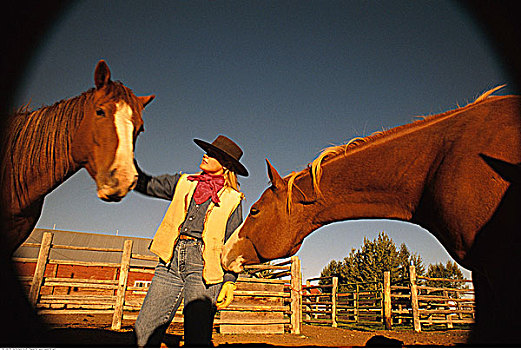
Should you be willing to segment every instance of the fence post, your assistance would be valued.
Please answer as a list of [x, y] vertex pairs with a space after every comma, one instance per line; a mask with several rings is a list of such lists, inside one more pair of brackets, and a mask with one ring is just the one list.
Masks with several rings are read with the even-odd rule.
[[391, 330], [392, 328], [392, 315], [391, 294], [390, 275], [390, 271], [385, 271], [384, 274], [384, 286], [383, 284], [384, 293], [383, 297], [384, 301], [384, 321], [385, 329], [387, 330]]
[[[310, 312], [312, 310], [310, 306], [310, 305], [307, 304], [305, 307], [307, 312], [306, 312], [305, 316], [305, 320], [309, 321], [310, 319], [311, 321]], [[307, 280], [306, 283], [306, 287], [309, 287], [305, 290], [307, 291], [306, 295], [307, 295], [311, 294], [310, 289], [311, 291], [311, 284], [309, 280]], [[305, 301], [308, 302], [312, 301], [310, 297], [306, 297]], [[304, 292], [303, 294], [303, 302], [304, 300]], [[304, 308], [304, 305], [303, 306]]]
[[[443, 296], [447, 299], [445, 303], [448, 311], [449, 310], [451, 309], [451, 304], [449, 295], [448, 291], [444, 290], [443, 292]], [[448, 329], [452, 329], [453, 328], [452, 315], [447, 313], [446, 316], [447, 323], [447, 327]]]
[[[460, 310], [462, 309], [461, 306], [460, 301], [457, 301], [456, 304], [456, 310]], [[463, 317], [462, 313], [458, 313], [457, 315], [459, 320], [462, 320], [463, 318]], [[455, 295], [456, 299], [460, 299], [460, 293], [458, 292], [457, 291]]]
[[360, 284], [356, 283], [355, 287], [354, 304], [354, 319], [355, 323], [358, 323], [359, 313], [359, 285]]
[[44, 232], [40, 248], [37, 262], [29, 294], [29, 301], [32, 306], [36, 308], [45, 273], [46, 267], [48, 262], [53, 236], [53, 232]]
[[291, 259], [291, 334], [301, 334], [302, 322], [302, 292], [301, 270], [300, 261], [297, 256], [292, 256]]
[[312, 318], [317, 319], [318, 319], [318, 315], [319, 307], [318, 305], [320, 300], [320, 296], [317, 295], [315, 298], [315, 302], [314, 309], [315, 313], [313, 315], [315, 316]]
[[124, 245], [121, 261], [119, 279], [115, 305], [112, 323], [112, 330], [117, 330], [121, 329], [121, 326], [123, 314], [123, 310], [127, 285], [128, 275], [130, 266], [130, 262], [132, 250], [133, 242], [132, 240], [125, 240]]
[[332, 286], [333, 284], [332, 291], [331, 299], [332, 301], [332, 327], [337, 327], [337, 303], [338, 283], [338, 277], [333, 277], [332, 280]]
[[411, 304], [413, 317], [414, 331], [421, 332], [421, 328], [419, 312], [418, 294], [417, 292], [416, 277], [415, 266], [411, 265], [409, 268], [410, 281], [411, 297]]

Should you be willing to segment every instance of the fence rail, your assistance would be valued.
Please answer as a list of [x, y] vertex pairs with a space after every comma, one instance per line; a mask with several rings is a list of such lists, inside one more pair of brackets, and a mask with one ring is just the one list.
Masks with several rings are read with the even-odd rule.
[[[306, 285], [303, 289], [303, 323], [328, 325], [335, 326], [352, 324], [382, 324], [387, 329], [392, 329], [394, 325], [404, 326], [408, 325], [418, 332], [422, 331], [422, 326], [445, 325], [447, 329], [453, 328], [455, 324], [470, 324], [474, 322], [475, 315], [474, 306], [474, 290], [470, 288], [459, 288], [422, 285], [426, 283], [458, 282], [467, 283], [472, 280], [433, 278], [416, 275], [414, 266], [410, 266], [409, 280], [403, 281], [403, 285], [391, 285], [390, 272], [385, 272], [383, 281], [372, 281], [339, 285], [337, 276], [326, 279], [316, 278], [307, 280]], [[320, 281], [325, 284], [312, 285], [310, 281]]]
[[[29, 300], [40, 314], [112, 314], [112, 330], [120, 329], [123, 320], [136, 320], [149, 285], [137, 286], [129, 285], [129, 275], [149, 276], [154, 273], [154, 268], [134, 265], [133, 260], [157, 261], [156, 257], [132, 253], [133, 240], [125, 240], [122, 249], [83, 247], [52, 244], [53, 233], [45, 231], [41, 244], [26, 243], [22, 246], [39, 248], [38, 259], [16, 258], [12, 259], [19, 263], [36, 263], [34, 276], [21, 276], [20, 280], [27, 285]], [[301, 281], [300, 262], [297, 256], [274, 265], [256, 265], [246, 266], [246, 270], [256, 277], [240, 277], [237, 282], [237, 289], [234, 293], [234, 300], [230, 306], [218, 312], [215, 323], [220, 326], [220, 333], [240, 333], [244, 332], [263, 333], [283, 333], [286, 327], [294, 334], [301, 334]], [[121, 254], [121, 263], [82, 262], [78, 261], [50, 259], [51, 249], [67, 249], [117, 253]], [[111, 279], [103, 278], [80, 278], [57, 276], [59, 265], [94, 267], [113, 270]], [[174, 322], [182, 320], [182, 305], [174, 316]], [[279, 280], [285, 276], [289, 276], [291, 280]]]
[[[227, 308], [218, 312], [215, 323], [220, 326], [220, 331], [226, 333], [252, 332], [263, 333], [280, 333], [287, 329], [296, 334], [300, 334], [302, 323], [329, 325], [335, 327], [352, 324], [383, 324], [387, 330], [397, 325], [413, 327], [418, 333], [424, 327], [443, 324], [449, 329], [458, 324], [474, 323], [474, 289], [468, 288], [441, 287], [432, 284], [451, 282], [466, 283], [470, 280], [454, 280], [416, 276], [414, 266], [410, 267], [409, 280], [391, 286], [390, 273], [385, 271], [383, 281], [373, 281], [340, 285], [336, 277], [331, 278], [328, 284], [312, 285], [310, 281], [324, 281], [319, 278], [309, 279], [303, 287], [302, 282], [300, 261], [296, 256], [288, 260], [272, 265], [249, 265], [244, 268], [253, 277], [240, 277], [237, 282], [237, 289], [234, 293], [234, 302]], [[131, 285], [128, 277], [138, 275], [148, 282], [155, 268], [136, 265], [135, 260], [157, 261], [156, 257], [133, 253], [133, 240], [126, 240], [121, 249], [84, 247], [52, 244], [53, 233], [45, 232], [41, 244], [26, 243], [22, 246], [39, 247], [38, 259], [17, 258], [13, 260], [20, 263], [36, 263], [33, 276], [24, 276], [20, 278], [28, 287], [28, 298], [40, 314], [112, 314], [112, 329], [120, 329], [123, 320], [136, 320], [149, 285]], [[111, 263], [50, 259], [51, 249], [69, 249], [116, 253], [121, 253], [120, 263]], [[111, 278], [79, 278], [58, 276], [57, 272], [60, 265], [75, 267], [97, 268], [113, 271]], [[182, 321], [181, 306], [174, 318], [174, 322]], [[288, 276], [290, 280], [279, 280]]]

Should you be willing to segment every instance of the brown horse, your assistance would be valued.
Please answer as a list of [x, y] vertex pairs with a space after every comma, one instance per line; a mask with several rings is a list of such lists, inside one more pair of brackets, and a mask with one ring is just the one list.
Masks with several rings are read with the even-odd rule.
[[134, 187], [137, 180], [137, 173], [133, 161], [133, 153], [136, 138], [143, 129], [142, 110], [155, 96], [136, 97], [131, 90], [119, 82], [113, 82], [110, 78], [110, 71], [105, 61], [101, 60], [96, 67], [94, 75], [95, 87], [81, 95], [32, 112], [18, 112], [9, 119], [4, 135], [1, 173], [3, 221], [7, 231], [5, 235], [9, 251], [14, 251], [29, 235], [40, 216], [45, 196], [79, 169], [85, 167], [96, 183], [98, 197], [106, 201], [119, 201]]
[[517, 96], [490, 96], [494, 89], [465, 107], [427, 118], [339, 146], [327, 149], [305, 170], [282, 178], [267, 160], [268, 174], [272, 184], [253, 205], [241, 229], [235, 233], [225, 246], [223, 253], [223, 266], [239, 272], [243, 265], [292, 255], [297, 252], [306, 236], [323, 225], [343, 220], [377, 218], [397, 219], [414, 223], [430, 231], [438, 239], [457, 262], [473, 272], [477, 308], [475, 333], [479, 342], [520, 342], [521, 304], [518, 297], [521, 286], [521, 271], [519, 267], [518, 256], [521, 251], [521, 227], [519, 220], [521, 172], [518, 165], [521, 161], [521, 98]]

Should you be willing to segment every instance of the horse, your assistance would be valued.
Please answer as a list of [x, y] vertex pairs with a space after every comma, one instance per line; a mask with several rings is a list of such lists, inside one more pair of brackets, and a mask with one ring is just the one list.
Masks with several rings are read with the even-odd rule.
[[521, 273], [517, 257], [521, 249], [521, 236], [519, 220], [521, 172], [521, 96], [493, 96], [495, 88], [483, 94], [473, 102], [463, 107], [440, 114], [421, 118], [408, 124], [353, 140], [345, 145], [328, 147], [305, 169], [282, 178], [266, 158], [267, 170], [271, 185], [252, 206], [243, 224], [231, 237], [223, 248], [222, 266], [238, 273], [245, 264], [252, 264], [290, 256], [298, 251], [305, 237], [320, 227], [334, 222], [358, 219], [395, 219], [417, 224], [433, 234], [460, 265], [472, 271], [476, 297], [476, 320], [470, 341], [481, 343], [520, 343], [521, 305], [517, 297], [521, 286]]
[[77, 96], [34, 111], [27, 111], [27, 107], [20, 109], [8, 119], [2, 140], [1, 181], [2, 221], [4, 225], [4, 237], [6, 248], [11, 254], [29, 236], [41, 214], [45, 196], [80, 169], [85, 168], [96, 183], [98, 197], [105, 201], [120, 201], [136, 184], [138, 175], [134, 163], [134, 150], [136, 138], [143, 129], [142, 109], [154, 99], [154, 95], [136, 97], [131, 90], [120, 82], [111, 80], [111, 72], [105, 61], [101, 59], [96, 66], [94, 74], [95, 87]]

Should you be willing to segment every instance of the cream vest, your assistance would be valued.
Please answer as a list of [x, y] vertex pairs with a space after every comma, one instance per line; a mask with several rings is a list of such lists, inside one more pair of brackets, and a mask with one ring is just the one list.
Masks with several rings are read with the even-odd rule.
[[[205, 222], [202, 234], [203, 246], [203, 258], [204, 262], [203, 277], [206, 283], [211, 284], [219, 283], [223, 281], [224, 272], [221, 266], [221, 257], [227, 222], [233, 212], [241, 202], [243, 194], [228, 187], [223, 187], [218, 193], [220, 203], [216, 205], [211, 201], [206, 213]], [[180, 228], [186, 217], [189, 205], [196, 187], [198, 181], [188, 181], [188, 174], [183, 174], [178, 181], [173, 198], [158, 229], [150, 246], [150, 250], [165, 262], [169, 263], [173, 255], [173, 250], [178, 237]]]

